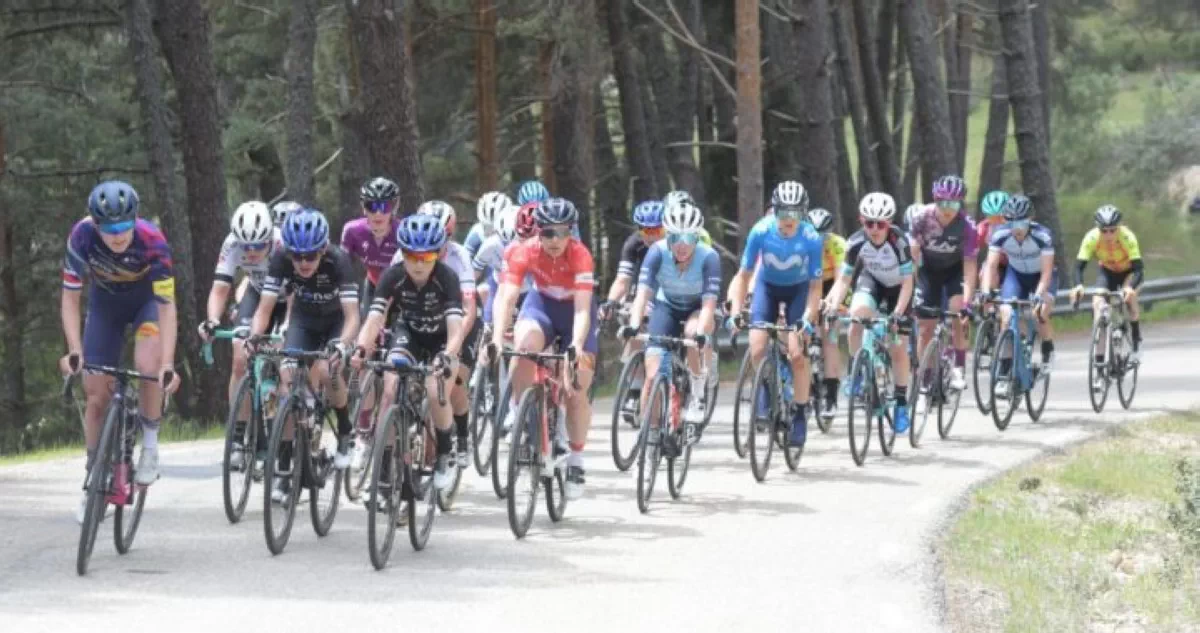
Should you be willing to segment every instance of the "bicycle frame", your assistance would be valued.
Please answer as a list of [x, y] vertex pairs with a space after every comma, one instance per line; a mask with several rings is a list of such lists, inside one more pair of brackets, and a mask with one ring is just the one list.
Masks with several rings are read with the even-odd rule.
[[[546, 457], [551, 454], [552, 432], [558, 432], [558, 415], [552, 423], [549, 412], [563, 410], [562, 423], [566, 422], [565, 402], [562, 396], [562, 387], [560, 374], [561, 362], [566, 360], [566, 353], [524, 352], [506, 350], [502, 352], [502, 358], [522, 358], [533, 361], [536, 365], [534, 384], [543, 386], [546, 391], [539, 422], [542, 432], [542, 442], [539, 448], [541, 460], [545, 463]], [[572, 380], [576, 382], [575, 373], [572, 370]]]
[[[1036, 333], [1038, 322], [1032, 311], [1024, 309], [1034, 306], [1034, 302], [1026, 300], [1012, 299], [994, 299], [990, 301], [999, 305], [1007, 305], [1013, 308], [1013, 313], [1009, 319], [1006, 330], [1013, 332], [1015, 342], [1011, 373], [1022, 393], [1031, 389], [1035, 378], [1030, 361], [1026, 356], [1026, 339], [1031, 340]], [[999, 358], [993, 358], [993, 381], [995, 380], [999, 365]], [[1022, 324], [1029, 333], [1028, 337], [1022, 336], [1021, 328]]]

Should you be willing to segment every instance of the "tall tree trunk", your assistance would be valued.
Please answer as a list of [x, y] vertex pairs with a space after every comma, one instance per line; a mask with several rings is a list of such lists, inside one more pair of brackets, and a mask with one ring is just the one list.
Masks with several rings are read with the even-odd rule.
[[850, 162], [844, 122], [846, 116], [845, 91], [842, 85], [841, 73], [835, 72], [831, 80], [832, 86], [834, 121], [832, 126], [835, 142], [837, 178], [840, 205], [834, 207], [828, 206], [823, 200], [814, 200], [813, 205], [827, 208], [837, 219], [837, 227], [839, 231], [844, 231], [856, 226], [858, 220], [857, 205], [859, 198], [856, 187], [856, 183]]
[[598, 83], [593, 92], [593, 133], [595, 153], [596, 177], [595, 187], [597, 207], [605, 213], [615, 213], [623, 222], [626, 218], [628, 191], [627, 176], [616, 155], [613, 140], [609, 126], [607, 109]]
[[835, 5], [830, 13], [831, 21], [831, 29], [837, 54], [840, 83], [846, 99], [846, 108], [850, 117], [857, 147], [859, 175], [866, 191], [881, 191], [882, 187], [878, 164], [875, 159], [872, 134], [865, 121], [864, 114], [865, 106], [854, 53], [848, 23], [849, 16], [844, 14], [848, 6], [842, 7]]
[[929, 17], [922, 0], [899, 0], [899, 18], [906, 35], [905, 41], [912, 77], [922, 152], [933, 172], [932, 177], [956, 172], [957, 163], [950, 128], [947, 93], [938, 71], [937, 56]]
[[776, 19], [771, 19], [762, 24], [764, 43], [764, 53], [771, 61], [763, 66], [765, 84], [764, 95], [764, 182], [769, 183], [800, 179], [801, 166], [800, 155], [803, 145], [800, 122], [804, 113], [804, 100], [797, 77], [799, 62], [795, 45], [795, 32], [791, 23]]
[[[24, 347], [25, 302], [20, 292], [16, 274], [19, 267], [29, 261], [28, 249], [23, 248], [25, 241], [13, 236], [18, 224], [0, 196], [0, 342], [3, 346], [4, 377], [2, 395], [0, 401], [6, 415], [0, 423], [0, 450], [7, 452], [34, 448], [25, 433], [29, 422], [26, 398], [25, 364]], [[6, 171], [6, 141], [4, 120], [0, 117], [0, 182]]]
[[1048, 153], [1050, 150], [1051, 139], [1050, 78], [1050, 52], [1049, 1], [1039, 1], [1032, 5], [1032, 25], [1037, 64], [1037, 72], [1046, 142]]
[[907, 147], [905, 154], [901, 193], [896, 199], [898, 208], [903, 208], [910, 204], [917, 202], [923, 197], [916, 194], [918, 176], [922, 162], [921, 136], [918, 132], [918, 117], [916, 112], [918, 105], [914, 103], [914, 111], [908, 122]]
[[[870, 31], [869, 16], [865, 0], [853, 0], [852, 6], [859, 60], [872, 139], [875, 144], [874, 158], [878, 166], [881, 185], [885, 191], [894, 192], [898, 191], [900, 183], [899, 167], [891, 131], [888, 124], [887, 111], [886, 83], [882, 80], [879, 68], [875, 63], [876, 53]], [[894, 28], [894, 22], [888, 25], [889, 30]], [[894, 6], [889, 2], [885, 2], [885, 6]]]
[[536, 178], [537, 171], [537, 149], [538, 127], [530, 108], [523, 108], [514, 117], [513, 130], [510, 134], [509, 143], [513, 148], [509, 166], [510, 178], [515, 187], [517, 183]]
[[[558, 189], [555, 194], [573, 201], [584, 218], [591, 218], [591, 192], [596, 182], [594, 132], [594, 92], [600, 72], [594, 66], [599, 53], [596, 39], [590, 35], [559, 42], [561, 49], [553, 74], [551, 99], [554, 124], [554, 170]], [[583, 2], [563, 7], [558, 22], [571, 32], [590, 33], [595, 24], [594, 3]], [[581, 236], [585, 244], [592, 244], [590, 221], [580, 222]]]
[[315, 204], [312, 130], [316, 111], [313, 81], [313, 67], [317, 30], [316, 20], [317, 0], [293, 0], [288, 30], [288, 47], [285, 64], [288, 89], [287, 98], [287, 157], [286, 166], [287, 198], [305, 205]]
[[[899, 68], [903, 45], [902, 41], [897, 44], [894, 38], [897, 29], [896, 12], [896, 3], [891, 1], [880, 2], [875, 28], [875, 44], [873, 48], [876, 52], [872, 57], [863, 57], [862, 63], [865, 64], [875, 60], [876, 68], [875, 76], [879, 78], [880, 91], [886, 97], [890, 83], [890, 74], [893, 70], [892, 65], [893, 46], [897, 46], [896, 57], [896, 64]], [[870, 22], [860, 0], [855, 0], [856, 25], [861, 18], [863, 25]], [[859, 38], [870, 40], [870, 29], [859, 25]], [[864, 76], [868, 72], [864, 69]], [[862, 17], [857, 16], [861, 13]]]
[[644, 31], [645, 37], [641, 40], [647, 67], [650, 72], [650, 86], [655, 104], [657, 126], [661, 131], [661, 141], [674, 188], [687, 190], [703, 199], [703, 184], [693, 158], [694, 121], [687, 115], [695, 110], [691, 99], [694, 94], [697, 69], [690, 50], [680, 50], [674, 56], [665, 48], [662, 31], [655, 26]]
[[940, 0], [937, 4], [938, 13], [935, 22], [935, 32], [940, 32], [943, 52], [943, 65], [948, 95], [948, 105], [949, 121], [956, 172], [961, 174], [964, 158], [957, 149], [965, 143], [965, 139], [959, 136], [961, 130], [958, 123], [961, 119], [965, 126], [966, 116], [965, 103], [956, 92], [960, 88], [957, 33], [955, 27], [956, 0]]
[[957, 15], [956, 61], [957, 67], [954, 77], [954, 93], [950, 96], [952, 108], [955, 117], [952, 122], [954, 126], [953, 136], [958, 143], [956, 149], [960, 176], [964, 174], [966, 153], [969, 142], [968, 123], [970, 114], [971, 68], [972, 53], [974, 45], [974, 31], [972, 14], [968, 11], [959, 11]]
[[1009, 114], [1005, 60], [1003, 53], [999, 53], [993, 56], [993, 66], [987, 125], [982, 163], [980, 168], [979, 199], [988, 192], [1003, 188], [1003, 173], [1008, 132]]
[[538, 67], [539, 83], [542, 89], [543, 100], [540, 105], [539, 121], [540, 129], [540, 179], [552, 194], [559, 196], [555, 171], [555, 134], [553, 98], [554, 90], [554, 60], [556, 52], [556, 42], [549, 40], [539, 42], [537, 63]]
[[476, 24], [476, 105], [478, 122], [476, 149], [478, 157], [477, 188], [483, 191], [496, 190], [499, 170], [497, 140], [497, 105], [496, 32], [497, 18], [493, 0], [475, 0]]
[[629, 175], [633, 185], [633, 198], [636, 203], [661, 196], [666, 190], [657, 180], [653, 166], [647, 125], [648, 117], [644, 108], [643, 87], [637, 63], [635, 46], [629, 35], [627, 13], [629, 0], [606, 0], [605, 15], [610, 48], [613, 59], [613, 71], [619, 91], [624, 141], [624, 152], [629, 168]]
[[247, 189], [248, 197], [264, 200], [270, 200], [278, 196], [286, 190], [287, 183], [284, 168], [275, 145], [271, 143], [264, 143], [248, 150], [246, 154], [253, 167], [253, 171], [250, 179], [251, 187]]
[[404, 27], [405, 3], [401, 0], [344, 0], [355, 44], [361, 85], [370, 87], [361, 91], [364, 128], [372, 132], [363, 138], [373, 164], [383, 175], [396, 179], [399, 186], [401, 209], [415, 209], [425, 198], [425, 193], [415, 101], [410, 84], [410, 67], [406, 44], [409, 36]]
[[806, 19], [792, 21], [797, 68], [796, 84], [804, 87], [804, 105], [800, 120], [801, 160], [801, 181], [815, 199], [824, 200], [828, 208], [837, 208], [841, 205], [836, 176], [836, 156], [830, 71], [826, 64], [832, 47], [830, 41], [829, 3], [825, 0], [790, 0], [791, 8]]
[[1037, 219], [1052, 232], [1060, 283], [1066, 284], [1069, 272], [1067, 252], [1064, 247], [1056, 200], [1053, 176], [1042, 118], [1044, 112], [1040, 98], [1030, 6], [1027, 0], [1000, 0], [999, 9], [1004, 48], [1008, 57], [1005, 63], [1024, 191], [1033, 204]]
[[[736, 124], [737, 98], [726, 89], [725, 83], [710, 74], [712, 109], [716, 143], [728, 145], [707, 148], [703, 153], [702, 163], [710, 213], [719, 214], [735, 224], [739, 220], [738, 189], [736, 176], [739, 155], [736, 150], [737, 132]], [[713, 6], [706, 6], [704, 14], [706, 40], [708, 47], [732, 60], [735, 54], [734, 6], [732, 2], [721, 2]], [[719, 71], [724, 75], [729, 85], [734, 85], [737, 80], [735, 71], [720, 67]], [[737, 246], [731, 241], [727, 241], [727, 246]]]
[[[157, 0], [158, 37], [175, 83], [180, 118], [182, 155], [187, 195], [187, 213], [192, 239], [190, 260], [184, 260], [176, 251], [174, 259], [181, 267], [190, 261], [193, 275], [192, 293], [195, 306], [204, 305], [212, 282], [213, 272], [228, 223], [225, 213], [227, 205], [217, 81], [212, 52], [209, 16], [204, 3], [199, 0]], [[197, 384], [197, 414], [210, 419], [223, 415], [225, 372], [193, 372]], [[190, 325], [181, 321], [178, 341], [192, 340]], [[174, 240], [172, 245], [178, 248], [179, 242]]]
[[738, 222], [740, 229], [740, 249], [750, 228], [761, 215], [764, 201], [761, 98], [762, 85], [761, 68], [761, 42], [758, 0], [735, 0], [735, 12], [737, 95], [737, 140]]
[[[702, 208], [707, 204], [703, 180], [695, 161], [694, 141], [696, 121], [694, 117], [696, 110], [696, 97], [701, 62], [700, 52], [676, 42], [677, 55], [680, 59], [682, 70], [677, 81], [669, 84], [675, 88], [675, 93], [663, 103], [674, 115], [666, 117], [667, 130], [668, 161], [673, 177], [679, 188], [688, 191]], [[689, 32], [695, 33], [699, 16], [698, 12], [701, 0], [677, 0], [676, 4], [683, 15]]]
[[[338, 129], [342, 153], [339, 158], [340, 162], [339, 177], [339, 217], [342, 223], [355, 218], [360, 212], [360, 188], [363, 183], [374, 171], [364, 137], [361, 108], [349, 107], [338, 118]], [[332, 218], [330, 223], [338, 224]]]
[[897, 24], [899, 42], [896, 48], [896, 65], [892, 87], [892, 113], [891, 126], [893, 147], [902, 172], [907, 160], [903, 155], [905, 147], [904, 143], [905, 115], [907, 103], [907, 68], [905, 50], [903, 43], [904, 33], [902, 26]]

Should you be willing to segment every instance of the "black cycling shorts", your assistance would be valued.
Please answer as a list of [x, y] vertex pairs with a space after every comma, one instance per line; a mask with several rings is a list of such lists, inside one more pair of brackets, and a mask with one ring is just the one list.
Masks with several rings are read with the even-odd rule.
[[[247, 287], [242, 299], [238, 304], [234, 323], [235, 327], [250, 327], [261, 298], [261, 292], [251, 285]], [[272, 332], [277, 325], [283, 323], [286, 317], [287, 309], [286, 297], [278, 296], [266, 332]]]
[[327, 315], [316, 315], [294, 309], [289, 321], [284, 343], [284, 348], [306, 351], [319, 351], [325, 348], [330, 340], [337, 338], [341, 335], [344, 317], [341, 311]]
[[[901, 284], [891, 287], [878, 283], [872, 275], [864, 273], [858, 276], [854, 295], [869, 297], [878, 315], [887, 316], [893, 312], [899, 301], [903, 285]], [[911, 323], [909, 317], [912, 309], [910, 305], [905, 314], [905, 318], [899, 325], [898, 331], [902, 336], [911, 333]]]
[[436, 355], [445, 349], [447, 338], [447, 333], [444, 329], [439, 333], [429, 334], [418, 332], [413, 332], [403, 319], [397, 319], [392, 328], [392, 342], [389, 355], [403, 354], [409, 356], [417, 363], [431, 363]]
[[934, 269], [930, 267], [921, 267], [918, 272], [916, 288], [913, 301], [914, 307], [919, 310], [923, 308], [947, 310], [950, 297], [962, 295], [964, 276], [962, 262], [944, 269]]
[[1132, 272], [1132, 269], [1122, 272], [1117, 272], [1109, 270], [1101, 266], [1098, 270], [1096, 281], [1096, 286], [1100, 288], [1104, 288], [1111, 292], [1115, 292], [1120, 290]]

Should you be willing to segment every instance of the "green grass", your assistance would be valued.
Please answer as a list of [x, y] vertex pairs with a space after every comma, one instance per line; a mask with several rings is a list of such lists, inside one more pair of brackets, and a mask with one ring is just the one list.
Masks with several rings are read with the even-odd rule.
[[[224, 426], [218, 424], [203, 426], [196, 423], [175, 418], [163, 424], [160, 433], [160, 443], [170, 443], [203, 440], [221, 439], [225, 432]], [[42, 448], [31, 451], [9, 455], [0, 456], [0, 466], [7, 466], [79, 456], [84, 453], [84, 445], [81, 441]]]
[[1173, 467], [1179, 460], [1195, 456], [1200, 446], [1200, 414], [1194, 412], [1128, 425], [1113, 436], [1072, 449], [1064, 456], [1048, 458], [1011, 472], [972, 493], [965, 511], [953, 526], [942, 548], [953, 628], [1001, 627], [1005, 631], [1085, 631], [1133, 612], [1159, 630], [1181, 630], [1200, 625], [1200, 560], [1180, 544], [1167, 519], [1171, 505], [1179, 501]]

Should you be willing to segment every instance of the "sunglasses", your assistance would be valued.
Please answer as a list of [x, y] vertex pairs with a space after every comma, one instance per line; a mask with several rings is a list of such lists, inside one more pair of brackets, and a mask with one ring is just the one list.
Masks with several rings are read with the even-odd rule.
[[1030, 227], [1030, 220], [1021, 220], [1019, 221], [1014, 221], [1008, 222], [1009, 227], [1016, 230], [1024, 230]]
[[411, 263], [431, 263], [437, 261], [439, 257], [439, 253], [436, 251], [421, 252], [411, 251], [406, 251], [404, 254], [405, 260]]
[[245, 243], [241, 244], [241, 248], [246, 251], [250, 251], [257, 252], [265, 250], [269, 247], [270, 243], [268, 241], [263, 243]]
[[699, 235], [694, 233], [688, 233], [684, 234], [673, 234], [667, 237], [669, 245], [673, 246], [680, 243], [684, 243], [690, 245], [696, 245], [699, 240]]
[[803, 207], [791, 205], [793, 206], [783, 206], [776, 208], [776, 216], [782, 219], [799, 219], [804, 213]]
[[129, 220], [127, 221], [110, 224], [97, 224], [98, 227], [101, 232], [110, 235], [118, 235], [130, 230], [134, 227], [136, 220]]
[[945, 209], [950, 209], [956, 211], [962, 208], [962, 202], [955, 200], [942, 200], [936, 202], [936, 206]]
[[1117, 232], [1119, 228], [1115, 227], [1108, 227], [1106, 228], [1102, 228], [1100, 229], [1101, 233], [1108, 234], [1113, 234]]
[[881, 229], [886, 228], [890, 225], [890, 221], [862, 219], [862, 224], [865, 228], [870, 229]]
[[290, 253], [288, 257], [295, 262], [299, 262], [310, 263], [318, 260], [321, 256], [320, 250], [309, 253]]
[[541, 228], [540, 235], [543, 239], [566, 238], [572, 233], [569, 227], [561, 227], [557, 228]]
[[391, 201], [369, 201], [364, 204], [364, 209], [369, 213], [375, 214], [386, 213], [391, 213], [395, 207], [395, 202]]
[[661, 238], [665, 233], [665, 227], [653, 227], [645, 228], [640, 228], [640, 232], [643, 237], [652, 238]]

